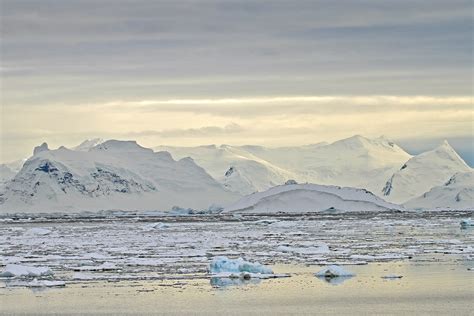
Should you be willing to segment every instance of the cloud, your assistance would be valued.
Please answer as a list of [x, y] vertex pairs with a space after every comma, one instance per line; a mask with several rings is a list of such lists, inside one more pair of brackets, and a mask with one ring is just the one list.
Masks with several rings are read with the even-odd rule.
[[198, 128], [178, 129], [152, 130], [148, 130], [137, 132], [132, 132], [123, 134], [129, 137], [144, 137], [157, 136], [167, 138], [196, 138], [211, 137], [241, 133], [245, 130], [239, 125], [235, 123], [231, 123], [223, 127], [217, 126], [207, 126]]

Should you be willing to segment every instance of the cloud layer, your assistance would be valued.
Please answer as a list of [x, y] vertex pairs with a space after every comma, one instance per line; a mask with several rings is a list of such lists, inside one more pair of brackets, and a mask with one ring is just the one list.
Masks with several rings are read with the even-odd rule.
[[1, 64], [1, 95], [0, 162], [27, 156], [33, 146], [45, 140], [55, 145], [72, 145], [86, 137], [136, 138], [146, 145], [193, 145], [207, 143], [251, 143], [273, 145], [303, 144], [360, 134], [405, 139], [472, 137], [472, 40], [471, 1], [412, 0], [382, 1], [357, 0], [245, 1], [174, 1], [116, 0], [112, 1], [4, 0], [0, 2]]

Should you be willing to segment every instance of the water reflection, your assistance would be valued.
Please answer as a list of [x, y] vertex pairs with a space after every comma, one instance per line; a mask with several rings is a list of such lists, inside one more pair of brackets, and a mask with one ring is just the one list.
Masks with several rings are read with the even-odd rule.
[[332, 285], [339, 285], [352, 278], [352, 276], [347, 276], [331, 277], [326, 276], [322, 277], [317, 277], [317, 278], [326, 282]]
[[247, 279], [239, 278], [228, 278], [214, 277], [210, 279], [210, 283], [212, 287], [220, 288], [224, 287], [239, 286], [252, 284], [256, 284], [260, 283], [260, 279], [256, 278]]

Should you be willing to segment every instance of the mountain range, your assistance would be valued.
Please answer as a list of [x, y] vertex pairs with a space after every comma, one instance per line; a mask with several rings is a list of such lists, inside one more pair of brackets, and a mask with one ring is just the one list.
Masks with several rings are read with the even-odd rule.
[[[358, 135], [331, 143], [321, 143], [303, 146], [281, 147], [214, 145], [191, 147], [158, 146], [152, 149], [143, 147], [132, 141], [91, 139], [69, 149], [64, 146], [51, 151], [46, 143], [35, 148], [32, 157], [24, 161], [0, 165], [0, 212], [89, 211], [117, 209], [124, 210], [168, 210], [174, 206], [198, 209], [204, 209], [214, 204], [229, 207], [252, 196], [263, 194], [264, 198], [258, 205], [280, 205], [276, 201], [303, 206], [298, 201], [305, 200], [319, 210], [326, 207], [356, 209], [360, 205], [377, 205], [376, 209], [384, 208], [401, 209], [390, 203], [403, 204], [406, 208], [449, 208], [460, 209], [473, 208], [473, 191], [472, 170], [446, 141], [431, 151], [413, 156], [385, 137], [370, 139]], [[350, 207], [344, 200], [346, 195], [353, 196], [353, 192], [361, 192], [357, 188], [370, 191], [374, 199]], [[325, 187], [347, 187], [328, 192]], [[378, 199], [390, 202], [381, 208]], [[288, 182], [284, 189], [275, 189]], [[318, 184], [307, 187], [303, 183]], [[366, 197], [355, 194], [356, 199]]]

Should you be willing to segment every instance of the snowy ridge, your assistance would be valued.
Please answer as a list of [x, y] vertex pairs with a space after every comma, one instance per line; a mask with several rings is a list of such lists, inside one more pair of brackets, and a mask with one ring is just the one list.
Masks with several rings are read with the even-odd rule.
[[291, 172], [277, 166], [247, 151], [242, 147], [237, 147], [226, 145], [217, 146], [213, 145], [208, 146], [188, 147], [180, 147], [160, 146], [153, 148], [156, 150], [164, 150], [170, 152], [175, 159], [181, 159], [185, 157], [191, 157], [198, 165], [202, 167], [215, 179], [222, 184], [229, 190], [243, 195], [258, 191], [264, 190], [276, 185], [284, 183], [287, 179], [294, 178], [295, 175]]
[[0, 164], [0, 187], [13, 178], [16, 174], [17, 173], [5, 164]]
[[[302, 182], [359, 187], [363, 187], [375, 192], [380, 190], [390, 176], [404, 164], [411, 156], [394, 143], [383, 137], [371, 139], [356, 135], [352, 137], [329, 144], [323, 143], [303, 146], [270, 148], [259, 146], [235, 146], [223, 145], [218, 147], [214, 145], [194, 147], [169, 147], [159, 146], [154, 149], [168, 151], [176, 158], [191, 157], [212, 176], [231, 190], [244, 194], [265, 190], [273, 186], [285, 183], [289, 178]], [[238, 173], [229, 178], [223, 175], [232, 167]]]
[[409, 208], [416, 208], [435, 209], [437, 208], [463, 210], [463, 209], [470, 210], [474, 210], [474, 171], [469, 171], [471, 172], [457, 173], [453, 176], [443, 185], [434, 187], [430, 190], [422, 195], [407, 202], [405, 206]]
[[70, 149], [80, 151], [88, 151], [95, 146], [96, 146], [103, 143], [104, 141], [103, 139], [99, 138], [94, 138], [92, 139], [88, 139], [84, 141], [80, 144]]
[[280, 211], [285, 212], [337, 211], [372, 211], [403, 210], [403, 207], [387, 202], [376, 196], [367, 190], [354, 188], [309, 184], [288, 184], [274, 187], [264, 192], [255, 193], [244, 197], [235, 203], [225, 208], [225, 212], [238, 212], [267, 213]]
[[441, 185], [448, 181], [450, 177], [459, 172], [470, 172], [472, 170], [453, 149], [446, 140], [440, 146], [433, 150], [422, 153], [410, 159], [396, 172], [392, 175], [385, 185], [382, 191], [385, 199], [395, 203], [403, 203], [428, 191], [433, 187]]
[[22, 169], [5, 187], [0, 196], [0, 208], [1, 212], [26, 211], [32, 212], [49, 211], [89, 211], [119, 209], [124, 210], [168, 210], [176, 205], [184, 207], [205, 208], [212, 204], [222, 204], [235, 200], [237, 196], [227, 191], [201, 168], [190, 159], [173, 160], [170, 154], [165, 152], [156, 153], [139, 145], [133, 141], [122, 141], [110, 140], [93, 147], [88, 151], [75, 151], [62, 147], [56, 150], [49, 150], [43, 144], [34, 156], [26, 161]]

